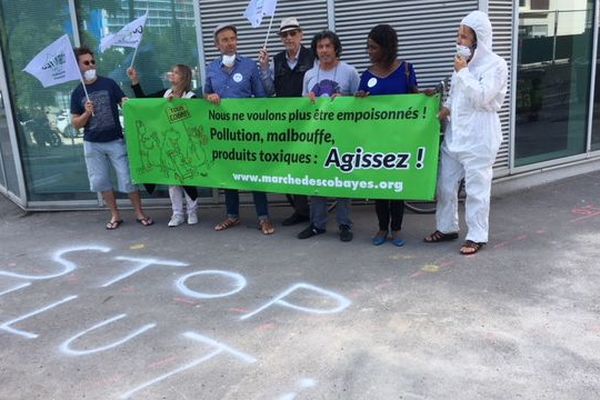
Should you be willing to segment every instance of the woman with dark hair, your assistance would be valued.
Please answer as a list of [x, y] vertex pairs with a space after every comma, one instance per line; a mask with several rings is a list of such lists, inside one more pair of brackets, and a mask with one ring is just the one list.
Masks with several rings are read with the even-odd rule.
[[[133, 67], [128, 69], [127, 73], [132, 83], [132, 88], [137, 98], [165, 98], [169, 99], [178, 98], [197, 98], [196, 94], [192, 90], [192, 71], [189, 66], [182, 64], [174, 65], [167, 77], [171, 83], [171, 88], [162, 90], [152, 94], [146, 95], [143, 91], [140, 84], [137, 70]], [[169, 195], [171, 200], [173, 213], [168, 224], [169, 227], [175, 227], [184, 223], [184, 196], [186, 201], [187, 223], [191, 225], [198, 223], [197, 212], [197, 200], [198, 194], [196, 188], [191, 186], [169, 186]], [[150, 193], [154, 191], [155, 185], [148, 184], [144, 186]], [[180, 149], [173, 149], [174, 153]]]
[[[398, 40], [396, 32], [390, 25], [382, 24], [374, 27], [369, 33], [367, 43], [367, 50], [372, 65], [362, 74], [359, 86], [358, 97], [364, 97], [372, 95], [393, 95], [414, 93], [418, 91], [416, 75], [413, 66], [406, 61], [398, 60]], [[404, 211], [404, 200], [375, 200], [375, 207], [379, 225], [379, 230], [372, 239], [372, 243], [377, 246], [385, 243], [391, 230], [393, 244], [399, 247], [403, 246], [405, 242], [400, 237]]]

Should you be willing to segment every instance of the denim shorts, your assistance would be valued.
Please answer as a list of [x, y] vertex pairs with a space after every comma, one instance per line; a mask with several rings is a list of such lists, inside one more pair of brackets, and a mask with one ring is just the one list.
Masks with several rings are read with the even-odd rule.
[[118, 184], [118, 192], [131, 193], [137, 191], [137, 188], [132, 184], [131, 180], [128, 160], [126, 146], [123, 138], [108, 142], [94, 142], [84, 141], [84, 153], [88, 176], [90, 183], [90, 190], [93, 192], [103, 192], [114, 191], [113, 186], [110, 180], [110, 166], [112, 165], [116, 173]]

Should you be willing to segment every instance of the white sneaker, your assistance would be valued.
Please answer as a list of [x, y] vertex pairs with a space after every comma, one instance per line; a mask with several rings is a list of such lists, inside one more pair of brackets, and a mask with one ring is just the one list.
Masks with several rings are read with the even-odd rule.
[[168, 224], [169, 227], [175, 227], [180, 225], [184, 223], [184, 218], [182, 215], [176, 214], [172, 216]]
[[196, 213], [195, 212], [191, 214], [188, 214], [187, 220], [187, 224], [189, 225], [193, 225], [198, 223], [198, 217]]

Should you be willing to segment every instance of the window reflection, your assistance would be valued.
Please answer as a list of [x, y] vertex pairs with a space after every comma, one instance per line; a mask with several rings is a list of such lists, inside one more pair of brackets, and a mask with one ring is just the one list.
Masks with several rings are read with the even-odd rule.
[[[193, 0], [154, 0], [142, 1], [120, 0], [110, 1], [80, 0], [74, 1], [79, 27], [72, 27], [68, 0], [0, 0], [1, 40], [11, 99], [14, 106], [14, 115], [29, 201], [36, 201], [97, 199], [96, 194], [90, 192], [83, 155], [83, 135], [70, 125], [70, 94], [78, 83], [72, 82], [45, 88], [33, 77], [21, 70], [39, 51], [66, 32], [71, 36], [77, 28], [82, 42], [96, 51], [99, 64], [99, 74], [110, 77], [119, 83], [128, 95], [133, 95], [126, 71], [131, 62], [133, 49], [113, 48], [101, 54], [98, 50], [100, 39], [109, 33], [118, 31], [127, 23], [149, 11], [149, 16], [143, 40], [136, 57], [136, 63], [145, 91], [150, 94], [167, 86], [166, 74], [173, 64], [180, 63], [192, 66], [195, 73], [194, 82], [201, 82], [198, 72], [198, 54], [195, 30]], [[4, 138], [0, 133], [0, 141], [4, 164], [9, 165], [10, 145], [6, 134], [7, 147], [3, 143]], [[205, 195], [212, 196], [212, 190], [206, 190]]]
[[541, 1], [529, 0], [521, 3], [519, 18], [519, 48], [517, 94], [517, 113], [515, 139], [515, 165], [520, 166], [581, 153], [585, 151], [590, 77], [590, 64], [592, 37], [591, 33], [593, 1], [585, 0]]
[[[91, 1], [82, 6], [80, 14], [83, 18], [79, 23], [83, 41], [94, 49], [98, 49], [100, 41], [107, 35], [118, 32], [123, 26], [148, 12], [148, 15], [141, 44], [136, 52], [131, 48], [112, 47], [104, 52], [96, 52], [99, 74], [110, 77], [117, 82], [128, 96], [134, 97], [126, 71], [130, 66], [135, 52], [134, 65], [138, 72], [141, 85], [145, 93], [154, 93], [169, 87], [168, 74], [174, 64], [185, 64], [191, 66], [193, 74], [192, 81], [195, 93], [201, 94], [196, 33], [193, 0], [162, 0], [134, 2], [123, 0], [117, 2], [113, 9], [98, 8], [95, 2]], [[165, 187], [159, 187], [158, 193], [153, 196], [169, 197]], [[200, 196], [212, 197], [212, 189], [199, 191]]]
[[81, 138], [66, 125], [69, 118], [69, 95], [76, 83], [68, 83], [47, 88], [43, 88], [39, 81], [21, 70], [42, 49], [66, 32], [72, 33], [68, 0], [47, 0], [42, 2], [33, 0], [12, 1], [1, 0], [0, 17], [6, 26], [1, 32], [4, 58], [11, 99], [14, 106], [14, 114], [26, 186], [29, 201], [46, 200], [95, 199], [97, 195], [90, 193], [84, 164]]

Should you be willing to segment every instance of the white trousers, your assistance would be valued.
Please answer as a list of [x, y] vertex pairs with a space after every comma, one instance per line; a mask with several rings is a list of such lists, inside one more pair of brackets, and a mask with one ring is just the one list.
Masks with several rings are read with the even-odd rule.
[[188, 215], [196, 213], [197, 205], [197, 199], [193, 201], [192, 200], [181, 186], [169, 186], [169, 194], [172, 206], [172, 210], [174, 215], [184, 216], [184, 197], [185, 197], [187, 208], [187, 213]]
[[493, 174], [492, 167], [494, 160], [480, 155], [470, 154], [451, 154], [443, 148], [441, 156], [441, 167], [438, 181], [436, 218], [437, 230], [444, 233], [459, 232], [458, 205], [458, 190], [461, 178], [465, 178], [466, 201], [465, 206], [465, 218], [468, 230], [466, 240], [487, 243], [488, 239], [491, 186]]

